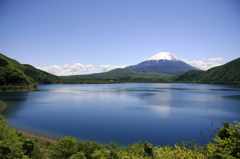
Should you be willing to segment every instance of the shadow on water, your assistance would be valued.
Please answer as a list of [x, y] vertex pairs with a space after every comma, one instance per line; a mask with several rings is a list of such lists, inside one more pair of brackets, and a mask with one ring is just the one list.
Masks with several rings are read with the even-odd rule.
[[240, 100], [240, 95], [233, 95], [231, 96], [221, 96], [219, 97], [225, 98], [237, 100]]
[[136, 110], [141, 111], [152, 110], [150, 108], [142, 107], [126, 107], [126, 110]]
[[240, 90], [232, 89], [213, 89], [199, 88], [154, 88], [157, 89], [161, 89], [176, 90], [192, 90], [196, 91], [201, 90], [199, 91], [203, 90], [216, 91], [238, 91]]
[[1, 113], [4, 115], [14, 114], [14, 113], [19, 111], [22, 107], [22, 105], [18, 103], [22, 103], [26, 101], [28, 96], [29, 92], [0, 92], [0, 100], [4, 101], [7, 105], [7, 108]]
[[141, 98], [145, 98], [145, 97], [157, 95], [156, 93], [142, 93], [144, 94], [139, 94], [137, 95]]
[[113, 91], [141, 91], [159, 92], [166, 92], [168, 90], [182, 90], [199, 91], [204, 91], [202, 90], [209, 91], [239, 91], [239, 89], [240, 87], [235, 87], [231, 86], [230, 88], [225, 86], [225, 88], [215, 88], [217, 89], [211, 88], [184, 88], [168, 87], [169, 88], [163, 87], [157, 87], [149, 89], [150, 88], [144, 87], [137, 87], [129, 89], [128, 88], [126, 89], [122, 89], [112, 88]]
[[157, 92], [167, 92], [165, 91], [154, 89], [145, 89], [147, 88], [143, 89], [134, 88], [132, 89], [126, 89], [116, 90], [119, 91], [135, 91], [139, 92], [144, 91]]

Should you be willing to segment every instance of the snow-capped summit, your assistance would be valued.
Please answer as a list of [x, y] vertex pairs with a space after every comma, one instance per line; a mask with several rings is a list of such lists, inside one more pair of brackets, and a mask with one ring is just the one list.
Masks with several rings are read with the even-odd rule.
[[192, 66], [179, 59], [170, 53], [168, 52], [160, 52], [152, 57], [136, 65], [134, 65], [126, 67], [126, 69], [130, 69], [137, 72], [146, 72], [161, 73], [175, 75], [180, 73], [185, 72], [189, 70], [197, 70], [199, 69], [195, 68]]
[[170, 53], [168, 52], [161, 52], [157, 54], [146, 60], [147, 61], [154, 60], [159, 61], [157, 60], [162, 60], [177, 61], [181, 61], [179, 59]]

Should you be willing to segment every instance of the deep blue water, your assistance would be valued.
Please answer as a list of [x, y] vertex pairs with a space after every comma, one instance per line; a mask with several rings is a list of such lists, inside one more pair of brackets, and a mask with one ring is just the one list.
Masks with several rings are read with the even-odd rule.
[[[213, 136], [213, 130], [224, 121], [240, 121], [240, 85], [221, 85], [199, 84], [135, 84], [88, 84], [82, 85], [78, 84], [66, 85], [62, 84], [42, 85], [37, 85], [38, 90], [34, 92], [0, 92], [0, 100], [5, 101], [8, 105], [7, 109], [2, 113], [11, 124], [12, 127], [48, 137], [61, 138], [64, 136], [73, 136], [80, 141], [94, 141], [103, 144], [108, 144], [113, 141], [122, 146], [129, 145], [140, 140], [143, 142], [147, 140], [150, 143], [162, 146], [166, 144], [172, 145], [180, 140], [187, 141], [195, 140], [201, 145], [210, 141], [209, 130]], [[201, 136], [202, 131], [206, 139]]]

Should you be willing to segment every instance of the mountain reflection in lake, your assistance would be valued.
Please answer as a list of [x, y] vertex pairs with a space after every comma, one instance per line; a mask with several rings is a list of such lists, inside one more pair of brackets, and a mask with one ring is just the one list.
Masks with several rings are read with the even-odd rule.
[[[38, 91], [32, 92], [0, 92], [0, 100], [5, 101], [8, 105], [7, 109], [2, 113], [11, 124], [12, 127], [49, 137], [58, 138], [65, 136], [73, 136], [80, 141], [94, 141], [103, 144], [108, 144], [112, 141], [124, 146], [131, 144], [140, 140], [143, 142], [147, 140], [150, 143], [162, 146], [166, 144], [172, 145], [181, 139], [185, 141], [195, 140], [201, 145], [209, 141], [209, 129], [212, 134], [216, 127], [223, 121], [228, 121], [232, 123], [234, 120], [240, 121], [240, 87], [237, 85], [221, 85], [199, 84], [143, 84], [91, 84], [87, 85], [73, 84], [66, 84], [38, 85]], [[206, 139], [202, 139], [201, 130], [206, 137]]]

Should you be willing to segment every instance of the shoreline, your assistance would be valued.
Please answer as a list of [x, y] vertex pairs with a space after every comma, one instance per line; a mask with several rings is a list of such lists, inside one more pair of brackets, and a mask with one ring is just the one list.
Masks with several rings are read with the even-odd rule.
[[7, 107], [7, 104], [5, 102], [1, 101], [0, 102], [0, 113], [4, 111]]
[[0, 91], [1, 92], [31, 92], [33, 90], [22, 89], [24, 90], [3, 90], [5, 91], [1, 90]]
[[[12, 128], [13, 130], [21, 133], [22, 135], [34, 140], [36, 143], [40, 143], [38, 144], [42, 146], [47, 146], [53, 144], [55, 144], [57, 141], [57, 139], [47, 137], [35, 134], [34, 134], [30, 132], [25, 131], [14, 128]], [[7, 104], [4, 102], [0, 100], [0, 113], [4, 111], [7, 107]]]
[[51, 138], [38, 135], [34, 134], [30, 132], [24, 131], [14, 128], [12, 128], [13, 130], [21, 133], [22, 135], [34, 140], [37, 144], [38, 143], [40, 144], [38, 145], [45, 146], [52, 144], [54, 144], [58, 141], [55, 139]]

